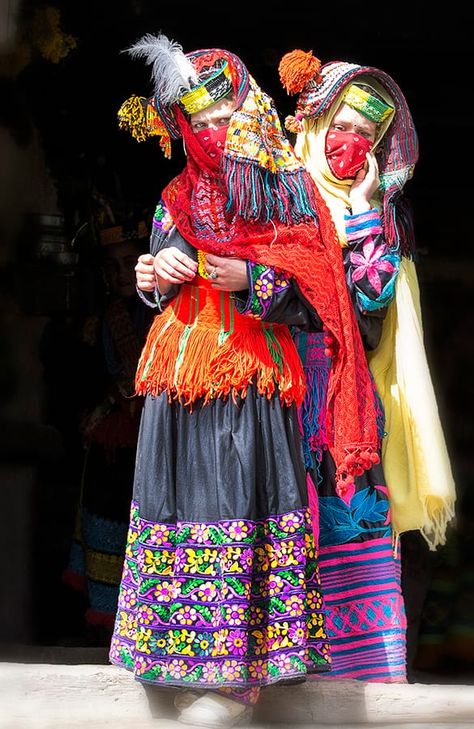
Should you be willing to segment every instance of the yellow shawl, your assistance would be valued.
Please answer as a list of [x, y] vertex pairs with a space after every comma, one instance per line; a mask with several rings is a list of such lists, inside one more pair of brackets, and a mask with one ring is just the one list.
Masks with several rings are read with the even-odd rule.
[[420, 530], [432, 550], [444, 543], [447, 524], [454, 517], [455, 486], [425, 351], [417, 274], [413, 261], [402, 257], [396, 285], [396, 296], [388, 308], [380, 343], [376, 350], [368, 354], [369, 364], [384, 406], [386, 421], [385, 429], [388, 435], [382, 442], [382, 461], [390, 497], [393, 530], [396, 535], [409, 530]]

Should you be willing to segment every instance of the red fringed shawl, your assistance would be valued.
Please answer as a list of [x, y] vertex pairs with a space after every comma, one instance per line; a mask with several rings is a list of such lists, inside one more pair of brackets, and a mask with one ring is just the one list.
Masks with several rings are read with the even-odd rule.
[[[196, 231], [193, 225], [198, 203], [193, 193], [203, 173], [212, 176], [214, 200], [221, 197], [225, 205], [225, 194], [218, 182], [221, 178], [217, 173], [218, 164], [205, 155], [184, 117], [180, 116], [179, 121], [188, 157], [187, 167], [164, 189], [163, 198], [180, 233], [189, 243], [206, 253], [241, 258], [268, 265], [283, 271], [293, 279], [301, 292], [318, 313], [329, 336], [332, 361], [328, 389], [326, 421], [329, 448], [336, 463], [336, 475], [339, 493], [343, 492], [347, 484], [379, 460], [377, 453], [378, 441], [373, 392], [364, 349], [347, 287], [339, 241], [328, 208], [314, 185], [319, 224], [312, 222], [289, 225], [243, 221], [240, 217], [228, 215], [229, 224], [225, 240]], [[207, 210], [200, 213], [213, 217], [212, 206], [208, 205]], [[233, 235], [229, 241], [229, 230]]]

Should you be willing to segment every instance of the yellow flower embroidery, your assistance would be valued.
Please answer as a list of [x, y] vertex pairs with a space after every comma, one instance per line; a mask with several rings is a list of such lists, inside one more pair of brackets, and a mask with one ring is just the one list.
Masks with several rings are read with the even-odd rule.
[[134, 553], [133, 546], [135, 542], [138, 538], [138, 532], [130, 531], [129, 531], [128, 535], [126, 549], [125, 554], [128, 558], [132, 557]]
[[217, 550], [207, 548], [197, 552], [192, 549], [186, 549], [185, 552], [187, 556], [186, 562], [183, 566], [183, 572], [206, 574], [215, 574], [214, 562], [217, 560], [218, 554]]
[[148, 654], [152, 653], [150, 648], [149, 643], [152, 633], [151, 629], [140, 629], [137, 631], [136, 644], [136, 648], [139, 652]]
[[163, 581], [161, 582], [157, 582], [154, 587], [154, 591], [153, 595], [155, 600], [159, 602], [169, 602], [175, 595], [175, 591], [173, 583], [169, 581]]
[[256, 292], [258, 297], [265, 300], [271, 297], [273, 293], [273, 283], [270, 281], [266, 281], [258, 278], [254, 284], [254, 288]]
[[147, 549], [143, 550], [144, 558], [143, 572], [146, 574], [156, 574], [167, 575], [172, 574], [174, 559], [174, 551], [162, 550], [157, 552]]
[[154, 615], [153, 611], [147, 606], [142, 605], [138, 612], [138, 620], [146, 625], [152, 622]]
[[229, 535], [233, 540], [237, 541], [241, 541], [247, 537], [249, 531], [249, 527], [245, 523], [244, 521], [240, 520], [239, 521], [233, 522], [229, 525]]
[[257, 678], [262, 678], [268, 675], [268, 667], [265, 661], [259, 660], [250, 664], [249, 669], [250, 676]]
[[186, 675], [187, 671], [187, 666], [184, 660], [172, 660], [169, 665], [169, 673], [172, 677], [176, 678], [180, 678]]
[[201, 584], [197, 592], [197, 596], [200, 601], [205, 602], [212, 602], [216, 600], [218, 596], [218, 588], [214, 583], [209, 581]]
[[158, 525], [154, 525], [150, 531], [149, 540], [152, 544], [161, 545], [169, 542], [170, 530], [162, 525], [156, 524]]

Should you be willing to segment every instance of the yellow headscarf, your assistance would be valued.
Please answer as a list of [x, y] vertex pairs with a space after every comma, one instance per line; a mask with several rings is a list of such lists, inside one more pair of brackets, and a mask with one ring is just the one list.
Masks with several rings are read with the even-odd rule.
[[[318, 117], [306, 118], [302, 120], [304, 131], [297, 136], [295, 147], [296, 153], [303, 161], [314, 179], [330, 210], [337, 229], [341, 245], [346, 246], [346, 238], [344, 216], [350, 207], [349, 194], [353, 179], [339, 180], [333, 175], [327, 163], [325, 154], [326, 138], [332, 119], [339, 107], [347, 90], [346, 86], [340, 92], [330, 107]], [[356, 83], [369, 86], [389, 104], [393, 106], [394, 102], [385, 89], [373, 79], [368, 80], [363, 76], [359, 76]], [[372, 151], [376, 149], [390, 124], [392, 118], [390, 117], [378, 126], [376, 136]], [[373, 206], [380, 208], [380, 198], [377, 194], [371, 202]]]

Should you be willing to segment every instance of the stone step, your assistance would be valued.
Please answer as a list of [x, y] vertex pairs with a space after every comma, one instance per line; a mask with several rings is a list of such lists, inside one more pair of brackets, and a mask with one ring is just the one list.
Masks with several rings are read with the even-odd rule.
[[[113, 729], [153, 729], [184, 726], [164, 717], [170, 708], [171, 691], [146, 690], [131, 674], [115, 666], [94, 664], [79, 665], [0, 662], [0, 729]], [[298, 685], [268, 687], [262, 693], [252, 729], [262, 729], [279, 724], [281, 728], [347, 728], [422, 729], [429, 726], [438, 729], [459, 729], [460, 725], [474, 727], [474, 687], [454, 684], [382, 684], [319, 678]]]

